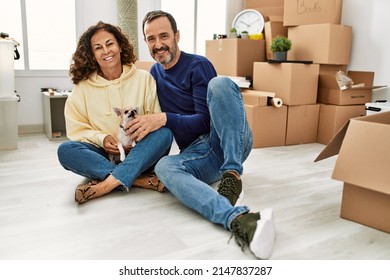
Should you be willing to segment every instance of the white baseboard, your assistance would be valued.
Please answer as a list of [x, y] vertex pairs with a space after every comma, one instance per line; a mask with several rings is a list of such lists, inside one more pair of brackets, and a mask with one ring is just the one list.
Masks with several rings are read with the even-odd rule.
[[24, 134], [44, 133], [44, 125], [42, 124], [38, 124], [34, 125], [19, 125], [18, 128], [18, 133], [19, 135]]

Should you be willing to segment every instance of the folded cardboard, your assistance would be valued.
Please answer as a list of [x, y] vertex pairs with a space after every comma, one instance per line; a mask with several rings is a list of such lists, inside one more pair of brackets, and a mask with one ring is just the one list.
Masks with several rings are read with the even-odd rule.
[[337, 133], [342, 127], [349, 119], [363, 116], [366, 114], [364, 105], [353, 105], [345, 106], [325, 104], [320, 104], [320, 108], [317, 139], [317, 142], [322, 144], [327, 145], [330, 141]]
[[259, 91], [246, 89], [242, 89], [241, 93], [243, 98], [244, 104], [248, 105], [257, 106], [267, 106], [268, 102], [268, 99], [271, 98], [275, 97], [275, 93], [269, 92]]
[[385, 87], [383, 86], [373, 86], [374, 72], [358, 71], [349, 71], [347, 74], [354, 82], [355, 85], [362, 85], [354, 88], [349, 88], [345, 90], [341, 90], [338, 83], [336, 78], [335, 73], [320, 73], [319, 77], [318, 88], [318, 102], [329, 104], [340, 105], [354, 105], [363, 104], [371, 102], [372, 98], [372, 90], [378, 88]]
[[301, 0], [284, 0], [284, 26], [292, 26], [313, 24], [330, 23], [336, 24], [340, 24], [341, 20], [342, 10], [342, 0], [317, 0], [313, 1]]
[[291, 51], [288, 51], [288, 60], [308, 60], [320, 64], [345, 65], [349, 64], [352, 44], [352, 26], [333, 24], [316, 24], [312, 25], [303, 25], [288, 28], [288, 36], [292, 43]]
[[288, 106], [287, 121], [286, 136], [286, 140], [285, 145], [291, 145], [302, 144], [315, 143], [317, 139], [318, 122], [319, 114], [319, 104], [314, 104], [310, 105], [306, 105]]
[[276, 108], [273, 106], [261, 106], [245, 105], [247, 117], [248, 122], [251, 128], [253, 136], [253, 148], [273, 147], [278, 146], [284, 146], [285, 142], [286, 129], [287, 111], [287, 107], [283, 105], [281, 108]]
[[390, 174], [389, 170], [390, 162], [390, 112], [384, 112], [349, 120], [318, 156], [315, 161], [321, 160], [331, 156], [338, 155], [332, 175], [332, 178], [344, 182], [344, 188], [340, 213], [341, 217], [390, 233]]
[[237, 39], [220, 39], [218, 40], [206, 40], [206, 57], [211, 61], [215, 68], [218, 75], [249, 77], [253, 76], [253, 62], [265, 61], [265, 40]]
[[315, 104], [317, 99], [318, 80], [319, 68], [318, 64], [286, 63], [278, 63], [256, 62], [254, 64], [253, 89], [262, 91], [275, 92], [275, 96], [282, 99], [284, 105], [296, 105]]
[[267, 21], [264, 26], [264, 30], [266, 47], [266, 57], [268, 60], [273, 59], [273, 53], [270, 48], [272, 41], [276, 36], [281, 35], [287, 37], [287, 27], [283, 26], [283, 22], [281, 21]]

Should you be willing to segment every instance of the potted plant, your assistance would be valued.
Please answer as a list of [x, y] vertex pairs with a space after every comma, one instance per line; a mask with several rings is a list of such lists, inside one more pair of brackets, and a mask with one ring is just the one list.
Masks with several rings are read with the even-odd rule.
[[235, 29], [234, 27], [230, 29], [230, 38], [237, 38], [237, 32], [236, 27]]
[[250, 38], [249, 37], [248, 31], [242, 31], [241, 34], [241, 38], [246, 39]]
[[292, 45], [291, 40], [284, 36], [280, 35], [279, 35], [274, 38], [273, 39], [270, 48], [274, 55], [274, 60], [283, 61], [287, 60], [287, 51], [290, 50]]

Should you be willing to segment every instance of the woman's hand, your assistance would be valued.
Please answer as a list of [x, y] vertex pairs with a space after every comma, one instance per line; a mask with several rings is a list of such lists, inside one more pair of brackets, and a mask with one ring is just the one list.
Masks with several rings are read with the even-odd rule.
[[117, 155], [119, 155], [119, 149], [118, 149], [116, 140], [110, 135], [107, 135], [104, 139], [103, 141], [104, 149], [108, 154]]

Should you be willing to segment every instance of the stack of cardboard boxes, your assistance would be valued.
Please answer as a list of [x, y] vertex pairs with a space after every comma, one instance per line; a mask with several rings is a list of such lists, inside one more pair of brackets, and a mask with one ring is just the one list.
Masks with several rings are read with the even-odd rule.
[[[333, 173], [332, 178], [343, 182], [344, 186], [340, 213], [341, 217], [385, 231], [390, 233], [390, 190], [389, 185], [390, 145], [388, 139], [390, 135], [390, 111], [366, 116], [366, 106], [372, 99], [374, 73], [365, 71], [347, 71], [352, 47], [352, 26], [341, 25], [342, 0], [244, 0], [244, 9], [258, 9], [266, 19], [264, 31], [266, 51], [266, 60], [272, 60], [272, 54], [268, 48], [273, 38], [278, 35], [286, 35], [292, 42], [292, 47], [288, 54], [288, 63], [271, 63], [259, 60], [253, 61], [253, 90], [242, 92], [249, 122], [254, 133], [254, 148], [315, 142], [327, 145], [315, 161], [339, 154]], [[358, 87], [341, 90], [336, 78], [340, 70], [349, 76]], [[269, 107], [265, 96], [275, 96], [281, 98], [284, 104], [281, 108]], [[292, 63], [292, 61], [312, 61], [312, 64]], [[388, 106], [380, 106], [382, 111], [390, 110]], [[242, 50], [244, 56], [249, 52]]]
[[[206, 55], [214, 65], [219, 75], [236, 76], [242, 76], [252, 78], [254, 91], [269, 92], [282, 99], [287, 109], [265, 108], [246, 103], [246, 109], [249, 116], [259, 115], [263, 118], [248, 118], [254, 134], [254, 148], [277, 146], [283, 142], [277, 137], [282, 137], [280, 133], [276, 133], [273, 142], [266, 138], [278, 129], [285, 130], [283, 145], [301, 144], [318, 142], [326, 145], [333, 137], [346, 121], [352, 118], [365, 115], [365, 103], [371, 102], [374, 72], [354, 71], [346, 72], [350, 59], [352, 43], [352, 26], [341, 25], [342, 5], [342, 0], [318, 0], [314, 1], [292, 0], [244, 0], [244, 9], [256, 9], [265, 17], [264, 40], [232, 39], [211, 40], [206, 42]], [[292, 43], [292, 47], [288, 54], [288, 61], [312, 61], [312, 64], [296, 63], [268, 63], [274, 57], [269, 47], [273, 38], [278, 35], [288, 36]], [[364, 83], [364, 87], [340, 91], [335, 76], [340, 69], [353, 79], [355, 84]], [[279, 120], [284, 113], [287, 121], [274, 124], [273, 131], [259, 129], [276, 116], [264, 114], [265, 110], [269, 111], [280, 110], [273, 114], [278, 114]]]

